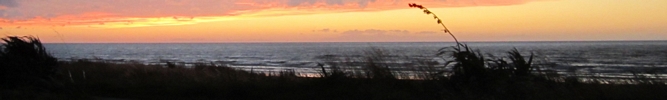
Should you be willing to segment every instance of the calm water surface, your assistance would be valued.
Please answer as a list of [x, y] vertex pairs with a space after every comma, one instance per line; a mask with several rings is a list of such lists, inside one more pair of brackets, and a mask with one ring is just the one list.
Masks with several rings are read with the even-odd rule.
[[[326, 62], [326, 57], [350, 58], [359, 58], [365, 56], [364, 52], [376, 48], [381, 49], [386, 52], [392, 57], [401, 58], [414, 58], [437, 59], [435, 55], [440, 48], [453, 46], [454, 43], [420, 42], [402, 42], [400, 43], [199, 43], [179, 44], [175, 43], [143, 44], [46, 44], [47, 49], [56, 57], [62, 60], [81, 59], [102, 59], [112, 61], [134, 61], [149, 64], [163, 63], [167, 61], [187, 64], [199, 62], [221, 64], [242, 68], [252, 67], [269, 70], [277, 70], [288, 68], [304, 71], [314, 71], [317, 62]], [[653, 67], [667, 67], [667, 41], [596, 41], [594, 42], [472, 42], [466, 44], [484, 54], [488, 54], [500, 57], [505, 56], [507, 51], [515, 48], [526, 55], [532, 53], [536, 54], [538, 60], [543, 63], [553, 63], [562, 70], [571, 70], [576, 67], [578, 71], [595, 72], [622, 72], [632, 68]]]

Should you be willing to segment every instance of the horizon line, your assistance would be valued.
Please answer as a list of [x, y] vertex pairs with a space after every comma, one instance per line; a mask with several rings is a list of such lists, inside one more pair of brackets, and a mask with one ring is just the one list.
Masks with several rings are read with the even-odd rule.
[[[305, 41], [293, 42], [288, 41], [280, 42], [257, 41], [252, 41], [248, 42], [44, 42], [44, 44], [206, 44], [229, 43], [456, 43], [453, 41], [326, 41], [318, 42], [314, 41], [310, 42]], [[462, 43], [508, 43], [529, 42], [656, 42], [667, 41], [667, 40], [553, 40], [533, 41], [530, 40], [526, 41], [459, 41]]]

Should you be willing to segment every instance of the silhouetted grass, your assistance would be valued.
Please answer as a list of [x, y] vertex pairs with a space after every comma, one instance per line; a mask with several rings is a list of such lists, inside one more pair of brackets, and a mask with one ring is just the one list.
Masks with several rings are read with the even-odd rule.
[[[479, 75], [469, 75], [471, 79], [455, 79], [457, 72], [453, 72], [451, 76], [440, 76], [440, 78], [415, 80], [411, 79], [390, 79], [362, 76], [355, 77], [347, 75], [336, 78], [329, 77], [321, 78], [297, 77], [298, 72], [290, 71], [284, 71], [277, 76], [270, 76], [260, 73], [251, 73], [224, 66], [217, 66], [209, 64], [198, 64], [191, 68], [186, 68], [181, 65], [174, 64], [175, 68], [170, 68], [165, 65], [147, 65], [136, 63], [119, 63], [97, 62], [82, 60], [67, 62], [61, 62], [62, 69], [56, 79], [65, 84], [66, 88], [91, 97], [104, 97], [142, 99], [653, 99], [665, 97], [661, 93], [667, 93], [666, 85], [652, 84], [625, 84], [571, 83], [543, 79], [537, 74], [532, 72], [526, 76], [520, 76], [513, 72], [511, 67], [504, 68], [484, 66], [484, 78], [475, 78]], [[507, 61], [506, 66], [514, 66], [513, 62], [521, 61]], [[376, 61], [374, 65], [384, 65], [379, 63], [387, 61]], [[390, 67], [388, 70], [392, 72], [399, 71]], [[486, 64], [492, 64], [493, 61], [485, 60]], [[344, 71], [338, 72], [345, 74], [350, 74]], [[390, 74], [396, 78], [400, 75]]]
[[261, 73], [255, 74], [235, 69], [230, 67], [199, 64], [195, 68], [183, 68], [179, 65], [175, 68], [170, 68], [166, 66], [154, 65], [146, 65], [135, 63], [130, 63], [120, 64], [101, 62], [95, 62], [83, 60], [68, 62], [62, 62], [61, 65], [63, 69], [58, 79], [62, 81], [69, 88], [77, 90], [92, 96], [123, 98], [150, 99], [156, 99], [160, 98], [169, 99], [184, 99], [188, 98], [209, 99], [358, 99], [362, 98], [375, 99], [385, 99], [398, 98], [398, 99], [419, 98], [426, 99], [436, 95], [420, 94], [419, 90], [415, 84], [419, 82], [403, 81], [374, 80], [357, 78], [341, 78], [337, 79], [325, 78], [317, 78], [295, 77], [296, 72], [287, 70], [280, 73], [279, 76], [267, 76]]
[[[200, 63], [190, 67], [179, 64], [169, 62], [163, 65], [147, 65], [135, 62], [106, 62], [102, 60], [87, 60], [83, 59], [61, 62], [57, 63], [58, 69], [51, 74], [52, 80], [49, 84], [58, 84], [56, 89], [40, 87], [34, 84], [27, 84], [27, 86], [37, 86], [37, 88], [2, 89], [2, 99], [86, 99], [103, 98], [140, 99], [309, 99], [458, 99], [658, 99], [666, 97], [660, 93], [667, 93], [667, 87], [663, 84], [655, 84], [657, 81], [641, 80], [653, 84], [609, 84], [582, 82], [563, 82], [564, 78], [550, 76], [533, 70], [541, 67], [533, 65], [531, 56], [527, 59], [517, 50], [510, 51], [505, 58], [486, 57], [465, 45], [461, 45], [462, 49], [454, 47], [442, 50], [444, 58], [451, 58], [449, 63], [441, 64], [431, 60], [407, 58], [402, 59], [381, 49], [375, 48], [365, 51], [365, 55], [360, 59], [345, 58], [341, 59], [334, 59], [321, 65], [320, 69], [325, 69], [322, 73], [323, 77], [299, 77], [300, 72], [285, 70], [277, 74], [268, 74], [260, 72], [249, 72], [226, 66], [211, 64]], [[395, 60], [404, 60], [413, 62], [409, 64], [397, 64]], [[39, 89], [49, 89], [51, 92], [41, 90]], [[30, 75], [24, 73], [16, 75]]]
[[27, 36], [23, 37], [9, 36], [1, 39], [2, 43], [0, 49], [0, 99], [10, 99], [14, 98], [33, 99], [64, 98], [79, 98], [80, 96], [73, 95], [65, 90], [63, 86], [54, 80], [54, 77], [58, 68], [57, 59], [51, 56], [46, 50], [38, 38]]
[[48, 85], [57, 67], [57, 59], [49, 55], [39, 40], [39, 39], [32, 37], [21, 37], [9, 36], [11, 37], [2, 38], [3, 42], [2, 47], [0, 50], [0, 63], [1, 65], [0, 70], [3, 72], [0, 74], [0, 78], [3, 80], [0, 84], [2, 84], [2, 88], [10, 88], [24, 85], [29, 84], [39, 84]]
[[[507, 52], [507, 56], [497, 57], [491, 55], [485, 56], [480, 52], [458, 41], [450, 31], [445, 27], [440, 18], [421, 5], [409, 4], [410, 7], [420, 8], [427, 14], [432, 14], [439, 24], [443, 26], [445, 33], [449, 33], [456, 42], [456, 46], [440, 49], [437, 55], [445, 60], [444, 64], [431, 59], [401, 58], [379, 48], [372, 48], [364, 52], [364, 56], [360, 58], [343, 58], [325, 57], [326, 61], [314, 67], [321, 70], [320, 77], [299, 77], [301, 73], [293, 70], [283, 70], [276, 74], [241, 70], [230, 67], [213, 64], [199, 63], [191, 67], [168, 62], [163, 65], [148, 65], [135, 62], [106, 62], [102, 60], [95, 61], [83, 59], [59, 62], [48, 54], [37, 38], [28, 37], [3, 37], [4, 43], [0, 53], [0, 66], [2, 85], [0, 99], [92, 99], [96, 98], [149, 99], [264, 99], [314, 100], [329, 99], [335, 100], [346, 99], [394, 99], [405, 100], [458, 99], [462, 100], [477, 99], [551, 99], [555, 100], [570, 99], [667, 99], [667, 86], [660, 80], [658, 68], [645, 71], [633, 71], [634, 79], [626, 79], [634, 84], [609, 84], [597, 81], [581, 81], [582, 77], [561, 75], [540, 65], [534, 63], [534, 55], [525, 56], [516, 49]], [[410, 62], [403, 63], [397, 60]], [[19, 85], [23, 88], [14, 88]]]

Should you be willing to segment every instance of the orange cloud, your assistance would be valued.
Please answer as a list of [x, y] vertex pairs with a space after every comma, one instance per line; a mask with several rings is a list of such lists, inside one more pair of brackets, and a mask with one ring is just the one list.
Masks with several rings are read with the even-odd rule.
[[9, 25], [22, 26], [28, 25], [45, 26], [53, 26], [102, 27], [108, 28], [127, 27], [162, 26], [167, 25], [184, 25], [205, 22], [231, 20], [247, 17], [276, 16], [327, 13], [369, 11], [375, 11], [399, 9], [409, 9], [406, 3], [418, 3], [432, 8], [443, 7], [493, 6], [511, 5], [527, 3], [536, 0], [414, 0], [410, 1], [402, 0], [101, 0], [39, 0], [4, 0], [0, 2], [0, 25], [5, 26]]

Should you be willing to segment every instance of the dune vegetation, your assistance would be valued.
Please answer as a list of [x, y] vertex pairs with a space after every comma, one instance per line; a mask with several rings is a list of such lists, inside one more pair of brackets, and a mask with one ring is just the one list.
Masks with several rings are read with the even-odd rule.
[[[667, 87], [663, 81], [652, 78], [643, 78], [625, 79], [634, 83], [605, 83], [597, 81], [583, 81], [578, 77], [565, 77], [548, 71], [540, 70], [541, 66], [532, 63], [533, 57], [521, 55], [517, 50], [509, 51], [506, 56], [501, 58], [487, 57], [465, 45], [461, 45], [461, 49], [451, 47], [441, 50], [441, 56], [451, 58], [444, 66], [433, 61], [425, 60], [413, 60], [414, 65], [406, 65], [400, 66], [384, 63], [386, 54], [380, 49], [368, 50], [361, 64], [355, 63], [345, 64], [346, 61], [336, 60], [320, 63], [320, 77], [300, 77], [298, 72], [287, 70], [277, 73], [270, 73], [246, 71], [226, 66], [202, 63], [191, 66], [185, 66], [181, 64], [167, 63], [163, 65], [148, 65], [136, 62], [116, 63], [102, 60], [82, 59], [70, 61], [57, 61], [47, 54], [41, 53], [45, 48], [39, 45], [39, 41], [33, 38], [7, 37], [0, 58], [2, 58], [2, 99], [49, 99], [53, 98], [72, 99], [106, 99], [110, 98], [133, 99], [655, 99], [666, 98], [662, 93], [667, 93]], [[407, 70], [414, 72], [410, 74], [402, 73]], [[16, 53], [12, 50], [29, 51]]]
[[301, 77], [299, 72], [287, 70], [273, 74], [262, 72], [246, 71], [227, 66], [203, 63], [188, 66], [167, 62], [162, 65], [149, 65], [136, 62], [115, 63], [101, 60], [81, 59], [69, 61], [59, 61], [47, 53], [39, 39], [32, 37], [4, 37], [0, 54], [0, 99], [190, 99], [302, 99], [311, 100], [330, 99], [334, 100], [361, 99], [392, 99], [407, 100], [458, 99], [507, 99], [511, 100], [522, 99], [540, 100], [545, 99], [561, 100], [566, 99], [618, 99], [622, 100], [667, 98], [667, 87], [664, 82], [655, 78], [644, 78], [624, 79], [635, 83], [607, 83], [599, 81], [584, 81], [579, 77], [560, 75], [534, 63], [535, 55], [524, 55], [516, 49], [508, 51], [506, 55], [498, 57], [484, 56], [481, 52], [458, 41], [437, 16], [421, 5], [410, 4], [410, 7], [420, 8], [427, 14], [432, 14], [439, 24], [445, 28], [444, 32], [450, 34], [456, 41], [456, 46], [441, 48], [436, 56], [449, 59], [443, 65], [433, 60], [411, 59], [412, 65], [402, 65], [388, 64], [387, 53], [377, 48], [366, 51], [363, 59], [333, 59], [329, 62], [322, 62], [316, 66], [320, 72], [318, 77]]

